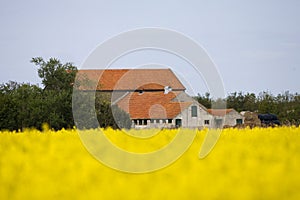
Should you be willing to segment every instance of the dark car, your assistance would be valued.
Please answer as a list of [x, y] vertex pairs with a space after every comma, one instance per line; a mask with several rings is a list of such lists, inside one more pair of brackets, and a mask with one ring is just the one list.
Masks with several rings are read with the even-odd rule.
[[277, 116], [273, 114], [259, 114], [258, 117], [260, 119], [261, 123], [269, 126], [275, 125], [279, 125], [281, 124]]

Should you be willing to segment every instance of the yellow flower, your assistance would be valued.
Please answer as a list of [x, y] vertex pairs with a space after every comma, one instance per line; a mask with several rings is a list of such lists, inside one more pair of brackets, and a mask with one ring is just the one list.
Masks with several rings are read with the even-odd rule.
[[[42, 132], [34, 129], [14, 132], [4, 131], [0, 132], [0, 199], [300, 199], [300, 127], [289, 127], [232, 129], [224, 129], [215, 147], [208, 156], [203, 159], [198, 158], [200, 147], [208, 131], [204, 130], [198, 131], [193, 143], [189, 149], [172, 165], [152, 173], [138, 174], [123, 173], [110, 168], [97, 161], [84, 147], [75, 129], [54, 131], [44, 124]], [[104, 133], [110, 141], [120, 148], [131, 152], [144, 153], [155, 151], [167, 145], [177, 134], [176, 130], [122, 130], [104, 129]], [[95, 130], [86, 130], [86, 134], [94, 134]], [[192, 130], [183, 130], [186, 135]]]

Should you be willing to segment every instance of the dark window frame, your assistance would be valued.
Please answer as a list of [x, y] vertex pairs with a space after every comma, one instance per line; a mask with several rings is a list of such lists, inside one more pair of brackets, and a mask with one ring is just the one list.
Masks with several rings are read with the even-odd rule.
[[191, 116], [194, 117], [198, 117], [198, 111], [197, 106], [191, 106]]
[[239, 118], [237, 119], [236, 120], [236, 124], [243, 124], [243, 119]]

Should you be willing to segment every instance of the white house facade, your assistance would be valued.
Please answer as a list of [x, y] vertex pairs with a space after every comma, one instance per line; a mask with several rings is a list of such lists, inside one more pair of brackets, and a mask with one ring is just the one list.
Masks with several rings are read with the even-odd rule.
[[207, 111], [213, 116], [214, 120], [214, 126], [217, 127], [221, 124], [224, 126], [231, 127], [233, 127], [237, 125], [245, 123], [244, 122], [244, 116], [240, 114], [240, 113], [233, 109], [208, 109]]

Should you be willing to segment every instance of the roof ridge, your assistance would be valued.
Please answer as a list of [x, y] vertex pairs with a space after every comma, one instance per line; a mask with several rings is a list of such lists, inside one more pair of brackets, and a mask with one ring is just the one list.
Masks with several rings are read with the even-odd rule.
[[[170, 86], [174, 90], [184, 90], [186, 89], [178, 78], [170, 68], [160, 69], [86, 69], [78, 70], [78, 74], [86, 75], [87, 79], [98, 81], [98, 86], [95, 86], [97, 90], [107, 91], [120, 90], [135, 90], [142, 86], [146, 84], [148, 85], [148, 89], [164, 89], [164, 86]], [[86, 90], [90, 89], [87, 86], [85, 89]]]
[[112, 70], [168, 70], [172, 72], [174, 72], [169, 68], [132, 68], [134, 69], [130, 68], [118, 68], [102, 69], [96, 69], [90, 68], [92, 69], [79, 69], [79, 71], [90, 70], [97, 71]]

